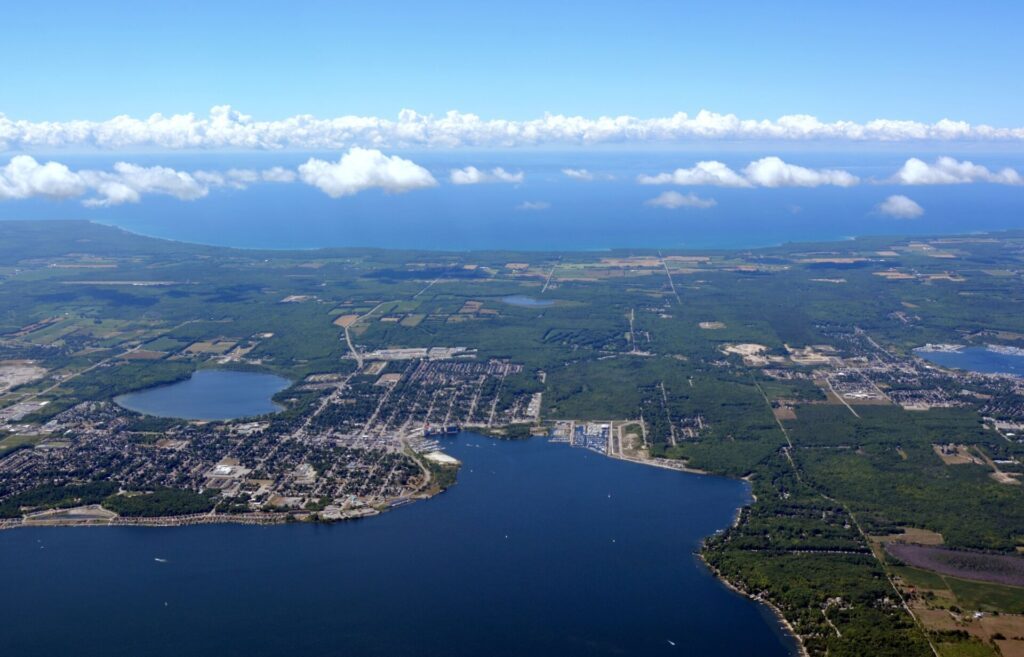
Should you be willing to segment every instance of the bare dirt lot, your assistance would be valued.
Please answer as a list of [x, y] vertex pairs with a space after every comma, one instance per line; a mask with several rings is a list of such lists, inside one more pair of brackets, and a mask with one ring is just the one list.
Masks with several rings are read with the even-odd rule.
[[752, 367], [760, 367], [768, 364], [769, 360], [762, 354], [767, 351], [767, 347], [763, 345], [754, 343], [736, 344], [724, 345], [721, 349], [722, 353], [739, 355], [742, 357], [745, 364]]
[[219, 340], [201, 341], [191, 344], [185, 351], [190, 354], [213, 354], [220, 355], [225, 353], [235, 346], [236, 340], [218, 339]]
[[945, 542], [942, 534], [930, 530], [912, 527], [906, 527], [902, 533], [875, 537], [881, 542], [886, 543], [890, 542], [909, 543], [924, 545], [941, 545]]
[[387, 366], [387, 362], [383, 361], [375, 361], [367, 364], [364, 370], [364, 374], [369, 375], [377, 375], [381, 373]]
[[776, 419], [781, 420], [794, 420], [798, 418], [794, 407], [785, 403], [777, 407], [772, 407], [772, 412]]
[[158, 360], [166, 356], [167, 352], [160, 351], [144, 350], [140, 349], [133, 351], [126, 352], [120, 356], [126, 360]]
[[41, 378], [46, 374], [46, 370], [31, 361], [0, 361], [0, 393], [4, 392], [12, 388]]
[[358, 320], [359, 315], [355, 314], [346, 314], [338, 317], [334, 320], [333, 324], [344, 328], [348, 328]]
[[984, 463], [980, 458], [973, 454], [969, 447], [965, 445], [950, 444], [946, 445], [933, 445], [933, 450], [946, 465], [955, 465], [972, 464], [983, 465]]
[[112, 519], [118, 515], [98, 505], [90, 505], [65, 509], [50, 510], [28, 515], [27, 522], [43, 524], [50, 523], [99, 521]]

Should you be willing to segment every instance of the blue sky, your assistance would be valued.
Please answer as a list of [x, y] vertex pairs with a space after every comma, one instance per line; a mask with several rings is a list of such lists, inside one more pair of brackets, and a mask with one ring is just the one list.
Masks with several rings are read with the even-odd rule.
[[1016, 2], [888, 2], [522, 2], [501, 4], [438, 2], [315, 2], [287, 3], [225, 2], [87, 2], [9, 3], [4, 7], [0, 35], [9, 59], [0, 83], [0, 114], [33, 121], [102, 120], [121, 113], [143, 118], [154, 112], [206, 114], [211, 106], [225, 104], [266, 120], [307, 113], [323, 117], [354, 114], [394, 118], [403, 107], [437, 115], [451, 109], [514, 120], [536, 118], [544, 112], [590, 116], [629, 114], [645, 118], [706, 109], [757, 119], [809, 113], [824, 121], [886, 118], [933, 122], [943, 117], [1010, 128], [1023, 124], [1024, 88], [1020, 83], [1024, 3]]
[[[554, 179], [563, 185], [623, 183], [645, 189], [644, 208], [713, 214], [718, 194], [736, 190], [868, 189], [879, 213], [902, 220], [923, 217], [922, 187], [1024, 188], [1019, 152], [1024, 140], [1024, 85], [1020, 85], [1024, 2], [999, 2], [661, 2], [362, 2], [58, 2], [12, 2], [0, 12], [0, 35], [8, 60], [0, 70], [0, 201], [74, 201], [98, 215], [157, 196], [191, 202], [255, 187], [278, 191], [307, 185], [338, 201], [362, 194], [427, 193], [431, 188], [506, 187], [524, 193], [538, 176], [526, 166], [525, 151], [592, 151], [599, 157], [605, 148], [670, 155], [662, 164], [628, 172], [555, 166]], [[865, 176], [855, 154], [873, 151], [894, 155], [886, 168]], [[432, 150], [456, 153], [445, 167], [423, 166]], [[549, 208], [549, 199], [523, 197], [519, 204], [535, 212]], [[495, 156], [487, 166], [474, 166], [470, 155], [485, 151]], [[230, 157], [258, 152], [274, 156], [267, 158]], [[197, 156], [176, 161], [174, 152]]]

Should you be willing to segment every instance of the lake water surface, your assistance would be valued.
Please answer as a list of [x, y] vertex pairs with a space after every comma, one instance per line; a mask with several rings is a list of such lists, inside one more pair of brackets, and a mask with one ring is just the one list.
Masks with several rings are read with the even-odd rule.
[[511, 295], [501, 298], [502, 302], [514, 306], [535, 308], [540, 307], [546, 307], [554, 305], [554, 301], [538, 299], [533, 297], [522, 295]]
[[290, 385], [287, 379], [272, 374], [221, 370], [202, 370], [194, 373], [189, 379], [171, 384], [154, 387], [118, 396], [115, 400], [118, 404], [130, 410], [149, 415], [194, 420], [225, 420], [260, 415], [277, 411], [281, 408], [272, 401], [272, 396]]
[[77, 657], [202, 656], [327, 656], [434, 657], [662, 655], [786, 657], [796, 653], [774, 617], [764, 608], [727, 589], [704, 568], [694, 554], [702, 537], [728, 525], [737, 507], [750, 500], [743, 482], [674, 472], [616, 461], [590, 452], [537, 439], [506, 443], [463, 433], [450, 441], [449, 452], [465, 462], [457, 485], [440, 496], [366, 520], [338, 524], [259, 527], [221, 525], [172, 528], [33, 528], [0, 532], [0, 561], [6, 565], [0, 607], [0, 655], [73, 655]]
[[926, 351], [919, 349], [915, 350], [915, 354], [924, 359], [943, 367], [958, 369], [981, 373], [998, 373], [1024, 376], [1024, 356], [997, 352], [984, 347], [966, 347], [956, 351]]

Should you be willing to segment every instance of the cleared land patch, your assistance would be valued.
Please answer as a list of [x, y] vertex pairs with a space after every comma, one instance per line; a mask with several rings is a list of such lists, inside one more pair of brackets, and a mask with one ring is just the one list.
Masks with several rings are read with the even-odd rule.
[[120, 357], [126, 360], [158, 360], [165, 357], [168, 353], [160, 351], [148, 350], [139, 349], [139, 350], [130, 351], [123, 353]]
[[885, 550], [892, 556], [912, 566], [963, 579], [982, 581], [1014, 586], [1024, 586], [1024, 556], [955, 550], [931, 545], [922, 545], [892, 542], [885, 545]]
[[876, 537], [879, 542], [886, 543], [894, 542], [903, 543], [910, 543], [924, 545], [942, 545], [944, 542], [944, 537], [940, 533], [925, 529], [913, 527], [905, 527], [902, 533], [893, 534]]
[[768, 365], [769, 359], [763, 355], [767, 348], [766, 346], [754, 343], [743, 343], [741, 344], [732, 344], [721, 346], [721, 351], [726, 354], [738, 355], [742, 357], [744, 363], [749, 366], [756, 367]]
[[969, 464], [984, 465], [984, 463], [980, 458], [973, 454], [971, 448], [965, 445], [951, 444], [945, 445], [932, 445], [933, 450], [946, 465], [960, 465]]
[[184, 352], [191, 354], [213, 354], [220, 355], [228, 352], [237, 342], [233, 340], [217, 339], [218, 340], [200, 341], [192, 343]]
[[772, 409], [772, 413], [777, 420], [797, 420], [797, 415], [794, 406], [789, 402], [781, 402], [781, 400], [777, 406], [773, 404]]
[[5, 362], [0, 362], [0, 393], [4, 392], [10, 389], [42, 378], [46, 373], [46, 369], [38, 366], [34, 363], [30, 361], [7, 361]]
[[333, 324], [340, 327], [345, 328], [351, 327], [359, 318], [359, 314], [348, 314], [337, 317], [333, 322]]

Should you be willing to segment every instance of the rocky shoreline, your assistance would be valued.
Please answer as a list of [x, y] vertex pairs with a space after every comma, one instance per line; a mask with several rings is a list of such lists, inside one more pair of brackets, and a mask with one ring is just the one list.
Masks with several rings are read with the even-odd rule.
[[[12, 518], [0, 520], [0, 530], [33, 527], [179, 527], [195, 525], [220, 524], [255, 525], [276, 525], [294, 522], [313, 522], [327, 524], [348, 520], [353, 520], [378, 515], [383, 511], [373, 508], [366, 508], [352, 513], [329, 517], [311, 512], [300, 512], [207, 513], [177, 516], [139, 517], [126, 517], [122, 516], [100, 517], [92, 515], [79, 517], [65, 516]], [[421, 498], [410, 498], [410, 502]]]
[[89, 517], [85, 518], [28, 518], [6, 519], [0, 522], [0, 530], [24, 527], [67, 527], [82, 526], [103, 527], [130, 526], [153, 527], [172, 527], [207, 524], [231, 524], [262, 525], [281, 524], [296, 520], [291, 514], [283, 513], [219, 514], [204, 513], [184, 516], [146, 517], [131, 518], [118, 516], [110, 518]]

